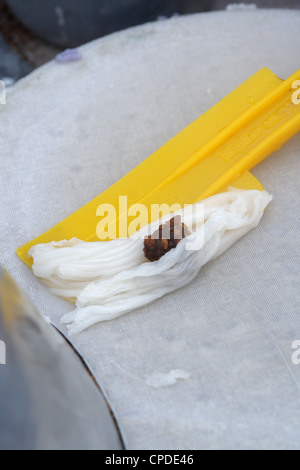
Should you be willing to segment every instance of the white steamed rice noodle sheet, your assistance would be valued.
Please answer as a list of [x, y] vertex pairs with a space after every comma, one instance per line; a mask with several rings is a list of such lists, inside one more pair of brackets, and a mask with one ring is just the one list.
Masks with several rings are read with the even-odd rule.
[[[29, 255], [33, 257], [33, 271], [36, 276], [44, 281], [52, 293], [75, 302], [76, 309], [62, 318], [62, 322], [67, 323], [70, 334], [75, 334], [101, 321], [113, 319], [149, 303], [167, 294], [188, 284], [195, 278], [206, 263], [220, 255], [236, 241], [259, 224], [266, 207], [273, 197], [265, 191], [231, 189], [230, 191], [216, 195], [182, 210], [166, 216], [154, 223], [141, 229], [133, 237], [108, 241], [86, 242], [76, 239], [37, 245], [30, 249]], [[180, 241], [176, 248], [169, 251], [157, 261], [150, 262], [145, 258], [143, 250], [145, 235], [153, 233], [163, 223], [171, 219], [175, 215], [180, 215], [191, 234]]]

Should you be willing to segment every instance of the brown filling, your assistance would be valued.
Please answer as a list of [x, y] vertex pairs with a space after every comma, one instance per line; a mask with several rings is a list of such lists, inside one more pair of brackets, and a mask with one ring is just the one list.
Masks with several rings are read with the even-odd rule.
[[185, 224], [181, 220], [181, 216], [175, 216], [167, 222], [159, 227], [152, 235], [145, 237], [144, 242], [144, 253], [146, 258], [150, 261], [157, 261], [169, 251], [177, 246], [180, 241], [187, 236], [191, 234]]

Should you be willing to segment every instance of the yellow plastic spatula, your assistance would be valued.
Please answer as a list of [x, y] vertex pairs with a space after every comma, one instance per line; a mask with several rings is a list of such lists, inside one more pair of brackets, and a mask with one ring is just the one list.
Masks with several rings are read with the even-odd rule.
[[119, 196], [127, 196], [127, 207], [138, 203], [146, 206], [150, 213], [150, 204], [166, 204], [170, 206], [177, 203], [183, 207], [225, 190], [230, 186], [243, 189], [263, 189], [262, 184], [248, 171], [277, 149], [300, 130], [300, 105], [299, 101], [300, 70], [284, 82], [266, 68], [259, 71], [207, 112], [191, 124], [128, 174], [92, 201], [44, 234], [26, 244], [17, 250], [19, 257], [31, 267], [31, 260], [28, 256], [28, 251], [33, 245], [68, 239], [75, 237], [85, 241], [99, 241], [99, 233], [96, 228], [99, 222], [98, 207], [104, 204], [111, 204], [116, 209], [115, 221], [117, 229], [116, 237], [128, 235], [118, 232], [118, 221], [128, 209], [119, 205]]

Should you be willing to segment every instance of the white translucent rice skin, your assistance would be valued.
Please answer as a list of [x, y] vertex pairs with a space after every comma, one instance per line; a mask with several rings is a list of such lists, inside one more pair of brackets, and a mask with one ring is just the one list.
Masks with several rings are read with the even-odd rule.
[[[176, 248], [167, 253], [159, 260], [151, 263], [146, 260], [143, 253], [143, 240], [146, 233], [152, 233], [162, 223], [174, 216], [174, 214], [169, 215], [153, 224], [142, 229], [132, 238], [102, 242], [83, 242], [77, 239], [34, 246], [29, 253], [33, 260], [33, 273], [43, 280], [54, 294], [67, 298], [76, 298], [76, 309], [62, 318], [62, 322], [68, 324], [69, 334], [76, 334], [99, 322], [113, 319], [149, 303], [189, 283], [195, 278], [206, 263], [220, 255], [240, 238], [258, 225], [266, 207], [272, 199], [271, 195], [265, 191], [233, 189], [200, 202], [204, 207], [204, 221], [200, 211], [199, 216], [192, 218], [191, 211], [179, 211], [175, 213], [181, 215], [184, 222], [194, 234], [183, 239]], [[200, 234], [197, 249], [187, 249], [188, 244]], [[189, 209], [195, 209], [196, 204]]]

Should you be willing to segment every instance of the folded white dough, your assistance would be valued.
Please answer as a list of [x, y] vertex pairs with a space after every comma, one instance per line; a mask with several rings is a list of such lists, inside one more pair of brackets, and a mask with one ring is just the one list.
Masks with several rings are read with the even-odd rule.
[[[145, 227], [135, 234], [134, 238], [123, 239], [106, 242], [86, 242], [76, 239], [37, 245], [30, 249], [29, 255], [33, 257], [33, 273], [43, 280], [53, 293], [59, 296], [76, 301], [76, 309], [62, 318], [62, 323], [67, 323], [70, 334], [75, 334], [101, 321], [110, 320], [143, 306], [191, 282], [208, 261], [220, 255], [236, 241], [259, 224], [266, 207], [272, 199], [271, 195], [265, 191], [231, 189], [230, 191], [216, 195], [192, 206], [188, 210], [178, 211], [163, 218], [150, 226]], [[157, 261], [151, 263], [144, 257], [143, 244], [145, 234], [154, 232], [158, 226], [175, 215], [181, 215], [182, 220], [193, 233], [179, 242], [176, 248], [170, 251]], [[191, 242], [197, 240], [197, 249], [191, 249]], [[199, 206], [205, 210], [199, 211]]]

